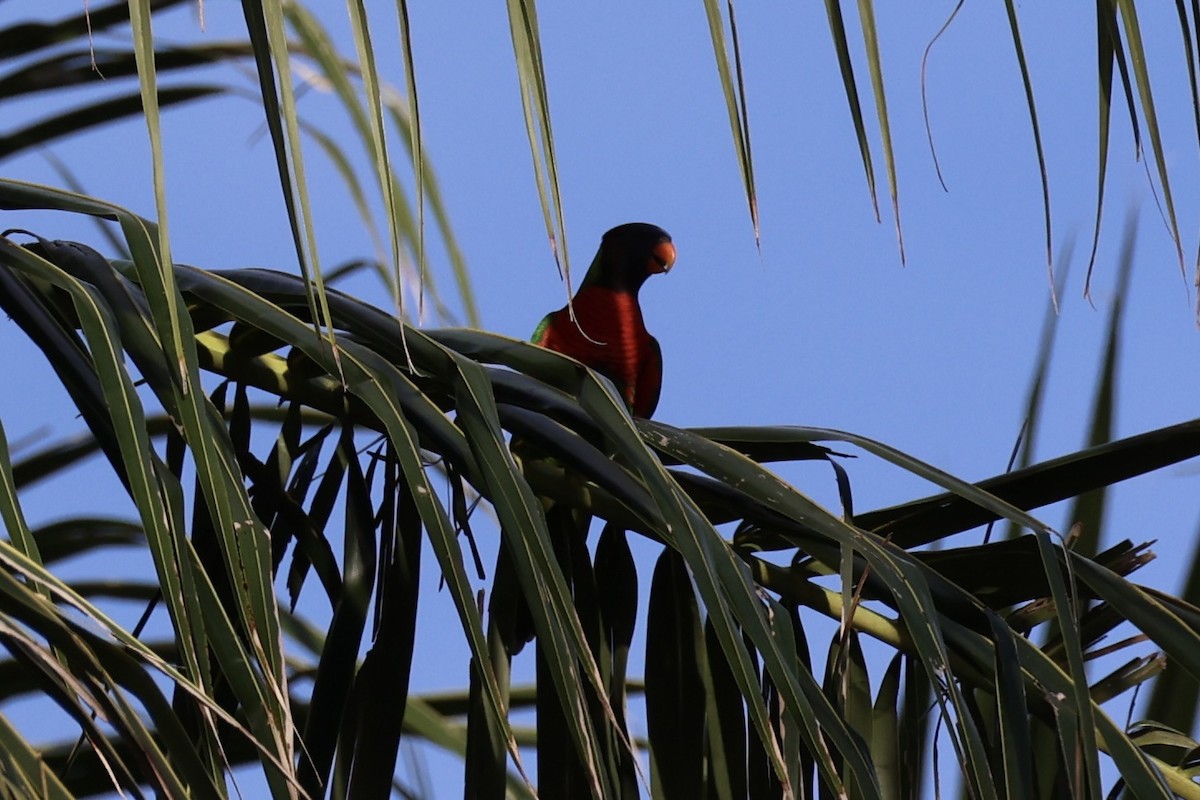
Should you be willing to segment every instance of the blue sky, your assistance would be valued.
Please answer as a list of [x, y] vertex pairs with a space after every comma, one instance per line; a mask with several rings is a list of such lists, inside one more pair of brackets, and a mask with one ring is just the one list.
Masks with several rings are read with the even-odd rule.
[[[930, 117], [948, 193], [937, 183], [921, 111], [921, 55], [954, 3], [881, 4], [876, 8], [898, 169], [907, 265], [900, 263], [873, 110], [868, 110], [883, 221], [876, 224], [823, 10], [819, 4], [739, 4], [738, 9], [761, 218], [761, 250], [756, 248], [700, 3], [541, 4], [539, 11], [571, 259], [581, 276], [604, 229], [637, 219], [669, 229], [679, 249], [677, 269], [648, 283], [641, 296], [648, 326], [662, 344], [667, 373], [657, 418], [676, 425], [789, 424], [839, 428], [876, 438], [966, 479], [1002, 472], [1018, 430], [1049, 293], [1037, 163], [1022, 86], [1002, 5], [968, 4], [930, 54], [927, 81]], [[1147, 6], [1141, 21], [1190, 272], [1185, 280], [1133, 145], [1124, 106], [1115, 105], [1105, 222], [1090, 307], [1081, 295], [1096, 199], [1095, 27], [1090, 8], [1058, 3], [1018, 7], [1048, 161], [1056, 253], [1070, 237], [1076, 242], [1036, 454], [1040, 460], [1084, 445], [1125, 217], [1139, 212], [1137, 250], [1124, 330], [1115, 434], [1125, 436], [1193, 418], [1200, 385], [1191, 265], [1197, 245], [1197, 140], [1175, 12]], [[411, 20], [426, 145], [472, 274], [485, 328], [524, 339], [544, 313], [564, 302], [538, 206], [503, 4], [417, 3]], [[208, 268], [266, 266], [289, 270], [294, 261], [270, 151], [251, 103], [229, 99], [166, 112], [164, 127], [170, 221], [176, 259]], [[1183, 465], [1120, 485], [1111, 495], [1108, 541], [1156, 539], [1160, 559], [1139, 573], [1139, 580], [1174, 593], [1192, 553], [1198, 518], [1195, 465]], [[144, 128], [130, 122], [54, 148], [91, 192], [147, 215], [154, 211]], [[81, 428], [52, 376], [12, 323], [0, 322], [0, 349], [23, 365], [26, 380], [0, 389], [0, 415], [11, 443], [48, 428], [55, 438]], [[329, 265], [371, 253], [371, 245], [335, 174], [315, 147], [305, 150], [322, 260]], [[863, 456], [848, 465], [859, 511], [920, 496], [933, 489], [891, 467]], [[25, 500], [35, 522], [112, 503], [116, 487], [90, 476], [65, 498], [60, 487], [36, 487]], [[163, 39], [221, 38], [241, 29], [240, 5], [209, 0], [202, 34], [191, 11], [173, 12], [156, 31]], [[403, 85], [391, 5], [371, 9], [385, 79]], [[5, 215], [44, 236], [96, 241], [91, 229], [63, 217]], [[335, 102], [313, 93], [301, 108], [328, 131], [352, 141]], [[784, 472], [821, 503], [837, 502], [829, 471], [808, 467]], [[58, 185], [61, 181], [39, 154], [6, 162], [4, 176]], [[427, 648], [457, 647], [453, 629], [436, 634], [450, 601], [429, 591]], [[417, 689], [449, 689], [465, 683], [438, 655], [436, 668], [414, 674]], [[354, 51], [340, 7], [322, 12], [348, 55]], [[361, 280], [353, 287], [382, 306], [389, 302], [379, 284]], [[860, 47], [854, 54], [864, 103], [871, 97]], [[436, 247], [430, 257], [444, 291], [452, 286]], [[1064, 531], [1063, 510], [1049, 509], [1039, 517]], [[36, 9], [39, 4], [9, 0], [6, 10]], [[847, 18], [852, 40], [861, 41], [854, 16]], [[645, 581], [654, 550], [642, 549]]]

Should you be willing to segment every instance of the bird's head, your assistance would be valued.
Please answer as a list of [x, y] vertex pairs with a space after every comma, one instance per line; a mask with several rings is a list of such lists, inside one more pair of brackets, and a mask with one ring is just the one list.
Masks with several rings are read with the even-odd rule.
[[584, 285], [594, 285], [612, 289], [636, 292], [650, 275], [668, 272], [675, 263], [676, 251], [669, 234], [663, 229], [649, 223], [627, 223], [607, 231], [602, 238], [601, 245], [585, 279]]

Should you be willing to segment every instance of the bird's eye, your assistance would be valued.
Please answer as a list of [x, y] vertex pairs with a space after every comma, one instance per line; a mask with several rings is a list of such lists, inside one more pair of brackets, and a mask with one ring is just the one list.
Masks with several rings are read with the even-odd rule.
[[675, 262], [676, 254], [676, 250], [673, 244], [669, 241], [663, 241], [658, 244], [651, 250], [650, 257], [647, 262], [647, 269], [652, 274], [666, 273], [671, 269]]

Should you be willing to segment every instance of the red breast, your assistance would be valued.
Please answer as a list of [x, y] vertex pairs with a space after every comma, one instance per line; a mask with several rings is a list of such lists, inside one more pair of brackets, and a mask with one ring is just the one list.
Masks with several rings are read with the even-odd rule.
[[611, 380], [628, 403], [632, 404], [640, 367], [650, 341], [636, 297], [629, 293], [595, 286], [581, 288], [573, 302], [578, 325], [571, 321], [566, 307], [554, 313], [553, 320], [539, 345], [568, 355], [597, 370]]

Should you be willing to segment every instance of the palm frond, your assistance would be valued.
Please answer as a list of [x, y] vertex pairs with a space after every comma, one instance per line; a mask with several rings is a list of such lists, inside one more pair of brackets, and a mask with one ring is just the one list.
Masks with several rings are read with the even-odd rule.
[[[382, 707], [361, 701], [367, 691], [381, 703], [379, 669], [395, 679], [411, 666], [416, 599], [415, 536], [428, 537], [459, 614], [500, 752], [517, 757], [505, 652], [489, 645], [456, 530], [465, 523], [465, 504], [433, 490], [431, 462], [454, 475], [495, 510], [518, 592], [531, 602], [546, 690], [567, 710], [559, 738], [587, 793], [606, 794], [639, 782], [631, 761], [618, 654], [629, 634], [595, 636], [617, 596], [602, 602], [586, 551], [562, 551], [564, 532], [543, 509], [542, 488], [573, 514], [596, 515], [667, 544], [672, 575], [650, 608], [697, 609], [687, 650], [700, 660], [693, 693], [714, 698], [700, 718], [731, 732], [733, 708], [745, 715], [745, 745], [689, 747], [689, 763], [726, 763], [746, 752], [745, 785], [764, 780], [792, 790], [811, 781], [884, 797], [907, 753], [878, 765], [866, 745], [876, 716], [899, 727], [898, 683], [873, 700], [864, 694], [865, 665], [851, 637], [835, 639], [823, 681], [799, 658], [805, 628], [797, 606], [844, 621], [910, 656], [910, 669], [930, 682], [967, 780], [984, 797], [1000, 785], [1028, 785], [1030, 768], [1016, 750], [998, 760], [1004, 777], [987, 764], [990, 718], [1016, 737], [1050, 721], [1095, 765], [1102, 749], [1144, 797], [1167, 796], [1141, 747], [1111, 724], [1089, 693], [1084, 650], [1117, 621], [1125, 619], [1192, 672], [1200, 611], [1138, 588], [1103, 564], [1128, 570], [1144, 562], [1115, 550], [1096, 562], [1065, 549], [1025, 510], [1197, 454], [1199, 423], [1186, 423], [970, 485], [874, 440], [842, 432], [802, 428], [728, 428], [689, 431], [630, 418], [606, 381], [569, 359], [515, 340], [475, 331], [406, 331], [408, 354], [399, 342], [395, 317], [328, 288], [329, 321], [340, 356], [311, 334], [311, 308], [302, 278], [259, 269], [211, 272], [180, 265], [171, 270], [197, 365], [237, 384], [231, 404], [224, 383], [203, 402], [205, 426], [165, 426], [169, 457], [162, 463], [150, 443], [146, 409], [114, 349], [120, 341], [159, 404], [175, 418], [188, 415], [175, 392], [168, 335], [157, 334], [155, 303], [144, 293], [162, 278], [139, 262], [109, 262], [83, 246], [43, 241], [24, 247], [0, 242], [5, 305], [78, 393], [94, 436], [147, 507], [177, 508], [179, 454], [193, 453], [198, 477], [194, 518], [141, 518], [172, 615], [192, 625], [182, 687], [227, 699], [192, 721], [210, 748], [229, 737], [215, 721], [235, 709], [253, 710], [237, 734], [254, 742], [268, 779], [320, 794], [331, 781], [378, 787], [391, 776], [402, 728], [364, 746], [368, 732], [382, 732]], [[947, 495], [841, 519], [765, 470], [762, 461], [842, 458], [829, 443], [859, 448], [948, 488]], [[309, 575], [318, 575], [333, 610], [301, 731], [304, 755], [293, 774], [283, 734], [295, 712], [280, 691], [290, 680], [261, 636], [281, 619], [272, 580], [294, 540], [289, 586], [294, 601]], [[0, 182], [0, 207], [32, 206], [118, 217], [135, 254], [149, 225], [114, 207], [38, 187]], [[934, 554], [911, 549], [1000, 516], [1034, 530], [1033, 538]], [[1014, 593], [990, 594], [975, 576], [1003, 550], [1030, 579]], [[1041, 650], [1009, 632], [1016, 620], [1054, 620], [1061, 637]], [[78, 443], [37, 452], [17, 469], [29, 477], [86, 452]], [[253, 456], [250, 430], [261, 423], [281, 426], [267, 457]], [[1049, 615], [1001, 619], [1004, 606], [1049, 597]], [[247, 389], [281, 397], [288, 405], [270, 419], [253, 411]], [[361, 465], [357, 430], [383, 431], [387, 444]], [[244, 528], [220, 510], [241, 492], [243, 511], [257, 535], [224, 535]], [[671, 690], [648, 664], [647, 703], [657, 709]], [[505, 430], [516, 432], [533, 447], [519, 468], [505, 444]], [[981, 717], [969, 688], [992, 694], [1003, 714]], [[665, 760], [652, 771], [652, 783], [693, 780]], [[1068, 713], [1048, 716], [1038, 686], [1055, 687]], [[403, 679], [388, 688], [391, 718], [409, 702]], [[811, 577], [842, 574], [853, 593], [818, 588]], [[1129, 688], [1152, 673], [1128, 669], [1103, 685]], [[329, 499], [345, 491], [345, 521], [332, 520]], [[1079, 598], [1100, 599], [1108, 617], [1089, 617]], [[776, 565], [768, 555], [776, 547], [793, 551], [791, 565]], [[44, 583], [40, 567], [17, 559], [12, 566]], [[714, 527], [731, 520], [742, 525], [731, 542]], [[651, 749], [667, 729], [653, 723]]]

